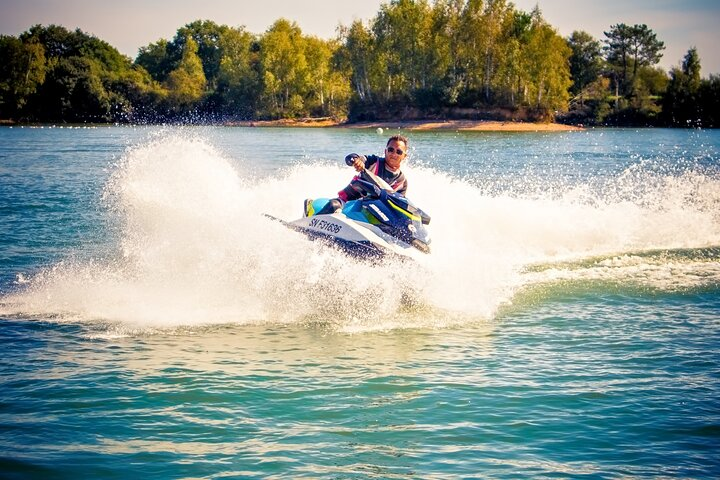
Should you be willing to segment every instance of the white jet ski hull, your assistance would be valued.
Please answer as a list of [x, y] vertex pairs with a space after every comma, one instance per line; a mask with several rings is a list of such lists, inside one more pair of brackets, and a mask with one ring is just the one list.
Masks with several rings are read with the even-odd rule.
[[354, 256], [373, 258], [389, 256], [397, 256], [418, 259], [424, 255], [415, 248], [387, 234], [374, 225], [355, 221], [349, 218], [344, 213], [336, 213], [304, 217], [290, 222], [284, 221], [268, 215], [268, 217], [279, 221], [294, 230], [304, 233], [311, 239], [319, 239], [335, 245], [344, 251]]

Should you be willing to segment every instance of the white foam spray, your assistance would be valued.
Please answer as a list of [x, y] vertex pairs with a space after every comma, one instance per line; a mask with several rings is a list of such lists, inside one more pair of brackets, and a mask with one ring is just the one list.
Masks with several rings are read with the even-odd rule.
[[[637, 256], [640, 252], [683, 249], [711, 249], [720, 245], [720, 179], [700, 172], [667, 176], [631, 169], [600, 192], [584, 185], [541, 195], [491, 194], [469, 181], [421, 167], [406, 167], [412, 182], [411, 198], [432, 216], [433, 253], [419, 264], [389, 261], [376, 264], [354, 260], [262, 216], [265, 212], [284, 219], [298, 218], [305, 196], [331, 196], [348, 181], [350, 173], [340, 166], [312, 163], [283, 170], [277, 176], [259, 181], [241, 170], [201, 138], [168, 134], [128, 150], [110, 178], [104, 200], [119, 226], [119, 237], [108, 254], [92, 260], [67, 260], [24, 280], [18, 291], [2, 299], [0, 313], [75, 321], [108, 322], [135, 328], [166, 328], [212, 324], [285, 323], [317, 322], [348, 330], [448, 325], [490, 319], [525, 287], [540, 283], [571, 279], [584, 280], [617, 275], [630, 279], [639, 277], [658, 288], [685, 283], [681, 278], [665, 284], [668, 270], [685, 271], [697, 281], [697, 268], [703, 268], [705, 282], [719, 282], [718, 253], [704, 259], [661, 261], [661, 256]], [[589, 268], [576, 263], [597, 259]], [[692, 267], [678, 269], [677, 261]]]

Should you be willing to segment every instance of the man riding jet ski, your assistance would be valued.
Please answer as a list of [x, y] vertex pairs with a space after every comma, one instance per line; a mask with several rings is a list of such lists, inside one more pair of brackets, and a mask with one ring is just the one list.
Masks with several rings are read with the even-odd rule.
[[[407, 142], [402, 136], [391, 137], [387, 145], [385, 158], [371, 156], [370, 158], [355, 154], [347, 155], [346, 164], [353, 166], [360, 172], [345, 189], [339, 192], [339, 198], [306, 200], [302, 219], [284, 223], [289, 227], [304, 233], [311, 239], [321, 238], [356, 256], [365, 257], [381, 257], [394, 254], [409, 257], [419, 256], [419, 252], [428, 253], [430, 240], [426, 226], [430, 220], [430, 216], [416, 207], [400, 193], [406, 190], [407, 184], [398, 166], [407, 153], [401, 149], [406, 147]], [[395, 180], [392, 186], [382, 179], [379, 174]], [[392, 162], [396, 169], [388, 169]], [[368, 165], [376, 171], [370, 172]]]

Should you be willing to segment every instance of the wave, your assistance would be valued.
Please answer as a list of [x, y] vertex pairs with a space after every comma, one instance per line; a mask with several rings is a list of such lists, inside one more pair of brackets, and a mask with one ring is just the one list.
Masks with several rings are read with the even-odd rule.
[[167, 133], [128, 150], [115, 168], [105, 188], [103, 202], [119, 233], [110, 250], [89, 260], [77, 255], [28, 277], [19, 277], [17, 291], [0, 298], [0, 315], [121, 325], [125, 329], [171, 328], [217, 324], [318, 323], [348, 331], [450, 325], [492, 319], [501, 309], [542, 285], [598, 284], [666, 291], [716, 288], [720, 283], [720, 178], [711, 172], [691, 168], [678, 172], [662, 172], [644, 165], [631, 166], [622, 175], [599, 182], [544, 189], [528, 178], [526, 191], [501, 192], [470, 179], [420, 166], [406, 168], [412, 183], [411, 199], [432, 215], [433, 253], [420, 263], [389, 261], [373, 264], [349, 258], [263, 217], [262, 212], [289, 219], [299, 217], [305, 196], [331, 196], [348, 181], [348, 169], [318, 161], [283, 169], [271, 177], [257, 178], [236, 159], [227, 158], [202, 137]]

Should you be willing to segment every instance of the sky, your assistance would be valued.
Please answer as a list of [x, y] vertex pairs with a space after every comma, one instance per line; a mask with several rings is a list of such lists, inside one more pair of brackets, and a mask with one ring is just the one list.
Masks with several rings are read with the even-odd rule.
[[[70, 29], [78, 28], [108, 42], [124, 54], [134, 59], [140, 48], [161, 39], [172, 39], [178, 28], [195, 20], [209, 20], [234, 27], [243, 26], [251, 33], [262, 34], [280, 17], [297, 22], [304, 34], [328, 39], [335, 37], [338, 25], [350, 25], [355, 19], [367, 22], [374, 17], [385, 0], [106, 0], [0, 0], [0, 34], [17, 36], [35, 24], [58, 24]], [[616, 24], [646, 24], [666, 46], [660, 66], [667, 70], [680, 64], [687, 51], [694, 46], [700, 55], [703, 77], [720, 73], [720, 0], [514, 0], [517, 9], [530, 12], [537, 4], [544, 17], [565, 38], [575, 30], [584, 30], [599, 40], [606, 38], [603, 33]]]

